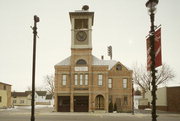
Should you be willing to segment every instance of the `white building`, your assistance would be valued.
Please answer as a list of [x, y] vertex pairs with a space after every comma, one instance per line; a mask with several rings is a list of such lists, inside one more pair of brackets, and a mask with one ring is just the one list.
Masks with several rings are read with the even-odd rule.
[[52, 94], [48, 94], [47, 96], [46, 94], [46, 102], [50, 105], [54, 105], [54, 98]]
[[44, 91], [36, 91], [36, 92], [35, 96], [36, 104], [42, 104], [46, 102], [46, 93], [48, 92]]
[[139, 104], [140, 106], [140, 101], [142, 98], [141, 92], [138, 90], [136, 92], [135, 90], [134, 97], [134, 109], [138, 109]]

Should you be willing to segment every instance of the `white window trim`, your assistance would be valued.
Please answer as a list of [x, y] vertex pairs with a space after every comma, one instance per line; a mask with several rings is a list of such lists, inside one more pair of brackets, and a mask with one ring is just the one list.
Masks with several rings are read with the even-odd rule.
[[103, 76], [104, 75], [100, 74], [98, 76], [98, 86], [102, 86], [103, 84]]
[[63, 74], [62, 77], [62, 85], [65, 86], [66, 84], [67, 79], [67, 75]]
[[83, 74], [80, 74], [80, 85], [83, 85]]
[[123, 87], [124, 89], [128, 87], [127, 82], [128, 84], [128, 79], [127, 78], [123, 78]]
[[112, 88], [112, 78], [109, 78], [108, 81], [108, 88]]
[[85, 74], [85, 85], [88, 85], [88, 74]]
[[74, 85], [78, 85], [78, 75], [76, 73], [74, 76]]

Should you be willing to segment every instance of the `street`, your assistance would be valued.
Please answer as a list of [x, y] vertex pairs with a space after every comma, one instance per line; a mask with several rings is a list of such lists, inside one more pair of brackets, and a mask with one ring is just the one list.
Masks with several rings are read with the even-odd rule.
[[[151, 121], [151, 114], [149, 113], [135, 113], [135, 115], [133, 115], [130, 113], [65, 113], [53, 112], [53, 109], [50, 107], [38, 107], [40, 108], [36, 108], [36, 110], [35, 121], [133, 121]], [[13, 109], [0, 109], [0, 121], [30, 121], [30, 116], [31, 118], [30, 111], [31, 113], [30, 107], [28, 108], [18, 108], [20, 107]], [[173, 114], [161, 113], [157, 119], [159, 120], [157, 121], [180, 121], [180, 114]]]

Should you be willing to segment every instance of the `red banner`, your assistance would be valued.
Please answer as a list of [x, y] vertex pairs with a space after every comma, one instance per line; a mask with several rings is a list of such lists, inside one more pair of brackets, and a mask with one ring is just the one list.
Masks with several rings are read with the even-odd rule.
[[[161, 28], [160, 28], [156, 30], [155, 33], [155, 40], [154, 45], [155, 43], [154, 47], [155, 46], [154, 50], [155, 52], [155, 67], [158, 67], [162, 65], [162, 61], [161, 48]], [[151, 62], [152, 64], [151, 60], [150, 51], [151, 51], [150, 36], [146, 39], [147, 47], [147, 70], [150, 71], [151, 69]]]
[[151, 57], [150, 52], [151, 50], [150, 37], [149, 35], [148, 38], [146, 40], [147, 54], [147, 71], [150, 71], [151, 69]]
[[161, 28], [159, 28], [159, 29], [155, 31], [155, 67], [158, 67], [162, 65], [162, 61], [161, 48]]

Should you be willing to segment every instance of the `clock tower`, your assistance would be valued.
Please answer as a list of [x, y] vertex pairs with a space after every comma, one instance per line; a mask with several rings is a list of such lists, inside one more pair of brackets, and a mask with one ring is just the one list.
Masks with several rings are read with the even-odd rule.
[[71, 25], [71, 49], [92, 49], [92, 28], [93, 24], [94, 12], [89, 12], [89, 7], [86, 5], [82, 7], [82, 10], [76, 10], [75, 12], [71, 12], [69, 13], [70, 17]]
[[84, 60], [89, 67], [89, 69], [92, 63], [92, 29], [94, 16], [94, 12], [90, 12], [89, 9], [90, 8], [86, 5], [85, 4], [82, 8], [82, 10], [76, 10], [75, 12], [71, 12], [69, 13], [70, 17], [71, 25], [71, 63], [72, 67], [78, 66], [77, 65], [78, 60]]

